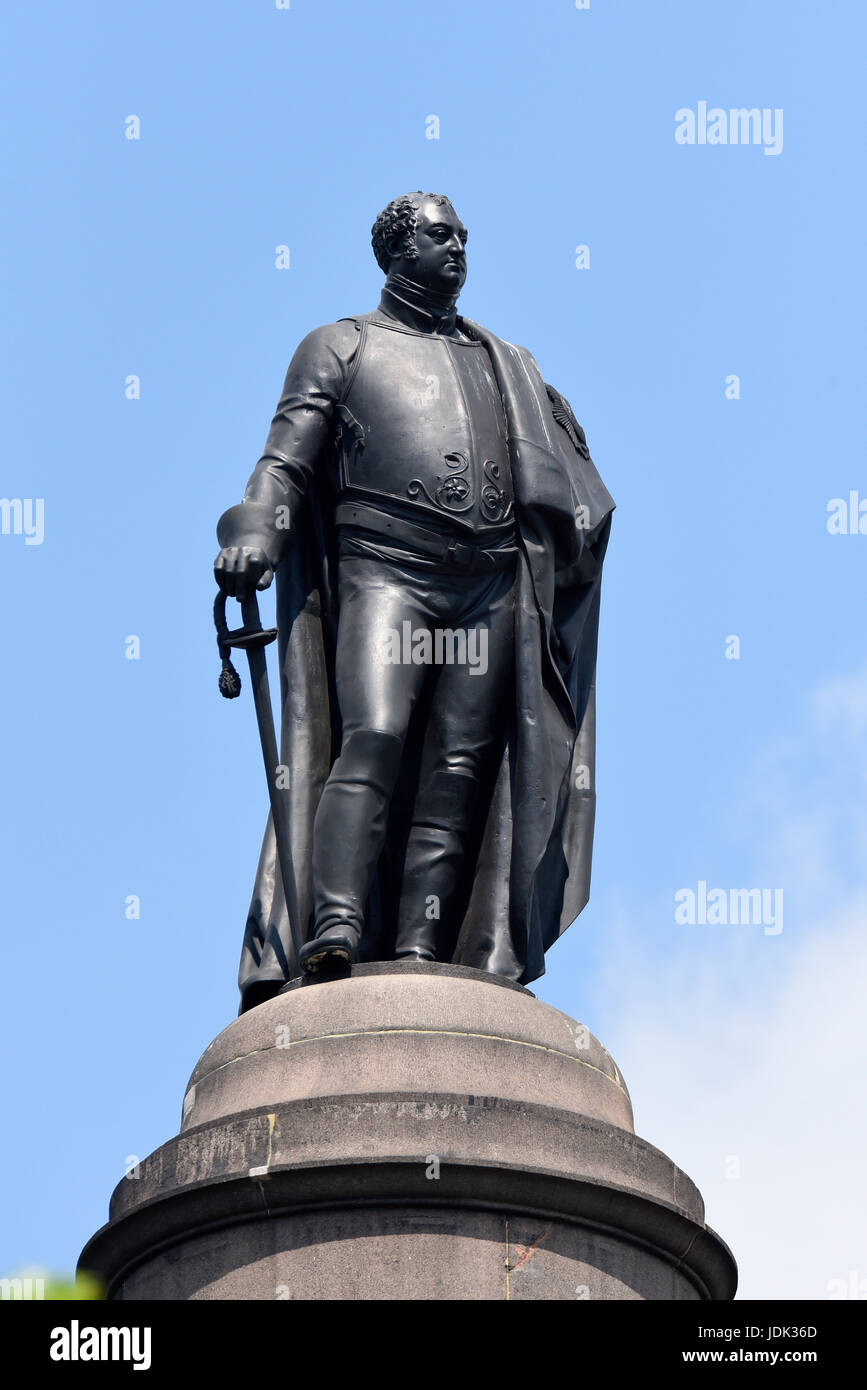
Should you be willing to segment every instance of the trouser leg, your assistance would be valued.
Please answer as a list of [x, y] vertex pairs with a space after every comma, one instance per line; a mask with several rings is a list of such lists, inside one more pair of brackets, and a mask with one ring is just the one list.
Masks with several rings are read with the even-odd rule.
[[514, 666], [513, 633], [514, 588], [508, 575], [476, 589], [476, 602], [465, 603], [461, 618], [468, 635], [473, 626], [487, 631], [487, 669], [481, 673], [468, 664], [440, 667], [424, 746], [420, 782], [407, 844], [401, 888], [396, 947], [396, 956], [450, 960], [455, 948], [466, 891], [466, 853], [472, 838], [488, 756], [501, 735], [503, 706], [508, 701]]
[[343, 745], [323, 790], [314, 824], [312, 868], [314, 889], [314, 941], [343, 938], [355, 951], [361, 939], [366, 905], [376, 867], [385, 842], [390, 803], [397, 780], [408, 722], [425, 677], [425, 668], [389, 660], [388, 638], [408, 619], [417, 628], [426, 622], [409, 580], [389, 567], [361, 559], [340, 559], [340, 607], [336, 676], [343, 728]]

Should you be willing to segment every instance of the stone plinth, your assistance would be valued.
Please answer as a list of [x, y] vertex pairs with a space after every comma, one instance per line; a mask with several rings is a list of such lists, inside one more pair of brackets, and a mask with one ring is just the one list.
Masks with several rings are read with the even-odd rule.
[[598, 1041], [568, 1017], [521, 988], [478, 971], [443, 964], [355, 966], [350, 978], [291, 986], [231, 1024], [211, 1043], [193, 1072], [184, 1102], [181, 1133], [141, 1163], [139, 1178], [120, 1182], [111, 1201], [110, 1220], [85, 1247], [79, 1267], [96, 1271], [113, 1299], [694, 1299], [730, 1299], [737, 1275], [728, 1247], [704, 1224], [703, 1201], [694, 1183], [663, 1154], [634, 1135], [630, 1097], [616, 1064]]

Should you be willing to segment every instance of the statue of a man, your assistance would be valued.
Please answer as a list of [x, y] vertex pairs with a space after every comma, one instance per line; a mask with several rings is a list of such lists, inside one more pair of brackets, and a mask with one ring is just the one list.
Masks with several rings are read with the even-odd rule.
[[456, 302], [466, 277], [466, 229], [446, 197], [418, 192], [397, 198], [375, 219], [372, 248], [386, 278], [379, 307], [310, 332], [293, 356], [266, 445], [241, 502], [221, 517], [215, 576], [223, 593], [239, 598], [276, 580], [282, 715], [281, 762], [288, 770], [290, 843], [281, 849], [294, 879], [288, 906], [270, 817], [244, 941], [239, 980], [243, 1010], [269, 997], [299, 971], [322, 971], [349, 961], [394, 959], [455, 962], [528, 983], [544, 972], [544, 953], [587, 902], [595, 801], [594, 702], [600, 579], [613, 502], [592, 464], [584, 435], [564, 397], [543, 382], [532, 355], [457, 315]]

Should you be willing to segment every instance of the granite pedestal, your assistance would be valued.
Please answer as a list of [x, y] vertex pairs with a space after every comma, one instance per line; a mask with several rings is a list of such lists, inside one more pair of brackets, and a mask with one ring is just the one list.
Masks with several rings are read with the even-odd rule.
[[100, 1275], [110, 1299], [421, 1300], [731, 1299], [737, 1271], [727, 1246], [706, 1224], [697, 1186], [663, 1154], [634, 1134], [630, 1095], [613, 1059], [585, 1029], [526, 990], [479, 971], [454, 966], [394, 963], [354, 967], [350, 977], [310, 984], [298, 982], [230, 1024], [208, 1047], [189, 1080], [180, 1133], [141, 1163], [138, 1178], [121, 1180], [112, 1197], [109, 1222], [88, 1242], [79, 1265]]

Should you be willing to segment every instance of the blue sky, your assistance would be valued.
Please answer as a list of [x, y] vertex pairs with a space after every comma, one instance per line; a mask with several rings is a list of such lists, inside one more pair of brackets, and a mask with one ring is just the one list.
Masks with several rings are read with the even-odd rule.
[[[865, 964], [867, 679], [863, 598], [867, 535], [829, 535], [828, 502], [867, 489], [860, 415], [864, 368], [863, 179], [865, 12], [856, 3], [732, 0], [727, 4], [481, 0], [416, 8], [389, 0], [139, 4], [20, 5], [8, 13], [1, 93], [9, 213], [4, 221], [3, 496], [44, 500], [44, 539], [0, 534], [5, 610], [3, 868], [6, 1054], [0, 1266], [70, 1270], [132, 1155], [144, 1156], [177, 1131], [187, 1076], [208, 1042], [236, 1014], [236, 966], [266, 807], [252, 710], [220, 701], [211, 618], [216, 517], [239, 497], [261, 448], [292, 349], [314, 325], [374, 307], [382, 280], [369, 248], [370, 223], [389, 198], [414, 187], [447, 192], [470, 230], [464, 312], [534, 354], [545, 376], [570, 399], [617, 506], [606, 569], [598, 674], [599, 798], [592, 903], [550, 955], [538, 996], [581, 1020], [611, 1049], [632, 1090], [639, 1132], [683, 1165], [705, 1193], [709, 1220], [735, 1248], [745, 1295], [823, 1298], [867, 1260], [858, 1189], [865, 1120], [852, 1111], [865, 1066], [858, 969]], [[674, 893], [698, 886], [784, 890], [784, 930], [675, 922]], [[783, 148], [677, 143], [675, 112], [707, 106], [783, 109]], [[275, 248], [286, 244], [292, 268], [275, 269]], [[590, 268], [576, 269], [576, 246], [590, 246]], [[124, 916], [129, 894], [142, 900], [139, 920]], [[140, 400], [124, 397], [128, 376], [140, 377]], [[125, 659], [128, 636], [140, 638], [140, 660]], [[129, 115], [140, 117], [140, 139], [124, 137]]]

